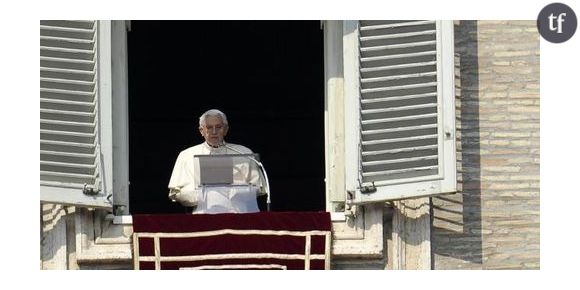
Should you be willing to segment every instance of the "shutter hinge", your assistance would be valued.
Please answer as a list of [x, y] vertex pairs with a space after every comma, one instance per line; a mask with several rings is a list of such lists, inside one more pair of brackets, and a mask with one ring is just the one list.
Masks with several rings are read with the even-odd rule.
[[123, 216], [125, 211], [126, 207], [125, 205], [117, 205], [113, 204], [113, 215], [116, 216]]
[[99, 194], [100, 190], [95, 188], [95, 187], [89, 185], [85, 183], [82, 190], [83, 194], [88, 195], [94, 196], [95, 195]]
[[355, 192], [353, 191], [347, 191], [347, 198], [344, 211], [346, 219], [352, 221], [356, 218], [357, 214], [357, 206], [351, 203], [354, 198]]
[[360, 182], [360, 179], [359, 182], [359, 186], [361, 194], [366, 194], [375, 193], [377, 190], [376, 185], [375, 187], [374, 181], [370, 184], [372, 185], [367, 185], [363, 186]]

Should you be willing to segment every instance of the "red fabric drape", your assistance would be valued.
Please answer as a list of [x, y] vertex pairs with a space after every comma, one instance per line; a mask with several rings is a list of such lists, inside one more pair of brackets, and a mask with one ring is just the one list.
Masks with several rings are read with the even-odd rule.
[[[150, 215], [133, 215], [133, 228], [135, 233], [183, 233], [213, 231], [226, 229], [243, 230], [307, 231], [331, 231], [330, 214], [327, 212], [260, 212], [243, 214], [192, 214]], [[160, 253], [161, 257], [176, 256], [207, 255], [255, 253], [290, 254], [305, 255], [305, 236], [249, 235], [222, 234], [215, 236], [188, 238], [160, 238]], [[200, 261], [161, 262], [161, 269], [178, 269], [184, 267], [196, 267], [205, 265], [248, 264], [256, 264], [261, 265], [268, 264], [283, 265], [290, 269], [304, 269], [304, 259], [258, 258], [228, 259], [224, 258]], [[153, 238], [140, 237], [138, 242], [139, 256], [154, 256], [154, 245]], [[312, 236], [310, 255], [325, 255], [325, 236]], [[310, 260], [310, 269], [324, 269], [324, 260], [315, 260]], [[147, 262], [141, 261], [139, 265], [140, 269], [154, 269], [154, 262]]]

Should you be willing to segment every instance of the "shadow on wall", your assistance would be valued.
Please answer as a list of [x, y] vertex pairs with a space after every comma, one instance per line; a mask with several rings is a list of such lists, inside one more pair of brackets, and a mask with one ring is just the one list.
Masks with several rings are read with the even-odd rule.
[[[458, 190], [456, 194], [431, 198], [432, 236], [432, 269], [455, 268], [481, 268], [482, 254], [481, 187], [480, 139], [479, 120], [479, 93], [477, 21], [462, 21], [455, 25], [455, 72], [457, 139], [457, 166]], [[462, 260], [464, 264], [457, 265], [457, 261], [452, 262], [447, 268], [445, 261], [447, 257]]]
[[73, 207], [66, 206], [58, 204], [40, 204], [40, 233], [41, 269], [66, 269], [70, 266], [68, 256], [75, 251], [75, 245], [67, 239], [67, 232], [71, 232], [74, 225], [74, 211]]

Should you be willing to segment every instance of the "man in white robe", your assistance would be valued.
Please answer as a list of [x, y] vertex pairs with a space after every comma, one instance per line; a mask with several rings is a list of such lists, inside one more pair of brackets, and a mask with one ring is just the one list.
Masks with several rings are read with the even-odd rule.
[[262, 176], [253, 163], [247, 162], [238, 163], [233, 169], [234, 186], [217, 186], [207, 187], [200, 184], [199, 163], [194, 156], [199, 155], [253, 154], [251, 150], [244, 146], [223, 142], [228, 130], [228, 123], [226, 115], [218, 110], [213, 109], [204, 113], [199, 119], [199, 130], [206, 142], [183, 150], [177, 158], [168, 186], [169, 190], [169, 198], [173, 201], [189, 207], [194, 207], [194, 213], [203, 213], [254, 212], [259, 211], [256, 200], [256, 194], [264, 194]]

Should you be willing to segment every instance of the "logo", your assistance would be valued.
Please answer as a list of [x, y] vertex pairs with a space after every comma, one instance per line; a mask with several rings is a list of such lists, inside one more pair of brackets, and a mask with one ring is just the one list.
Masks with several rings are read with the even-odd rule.
[[561, 43], [570, 39], [575, 33], [577, 26], [577, 20], [576, 15], [570, 7], [562, 3], [551, 3], [543, 8], [540, 12], [537, 19], [537, 27], [540, 34], [547, 41], [554, 43]]

